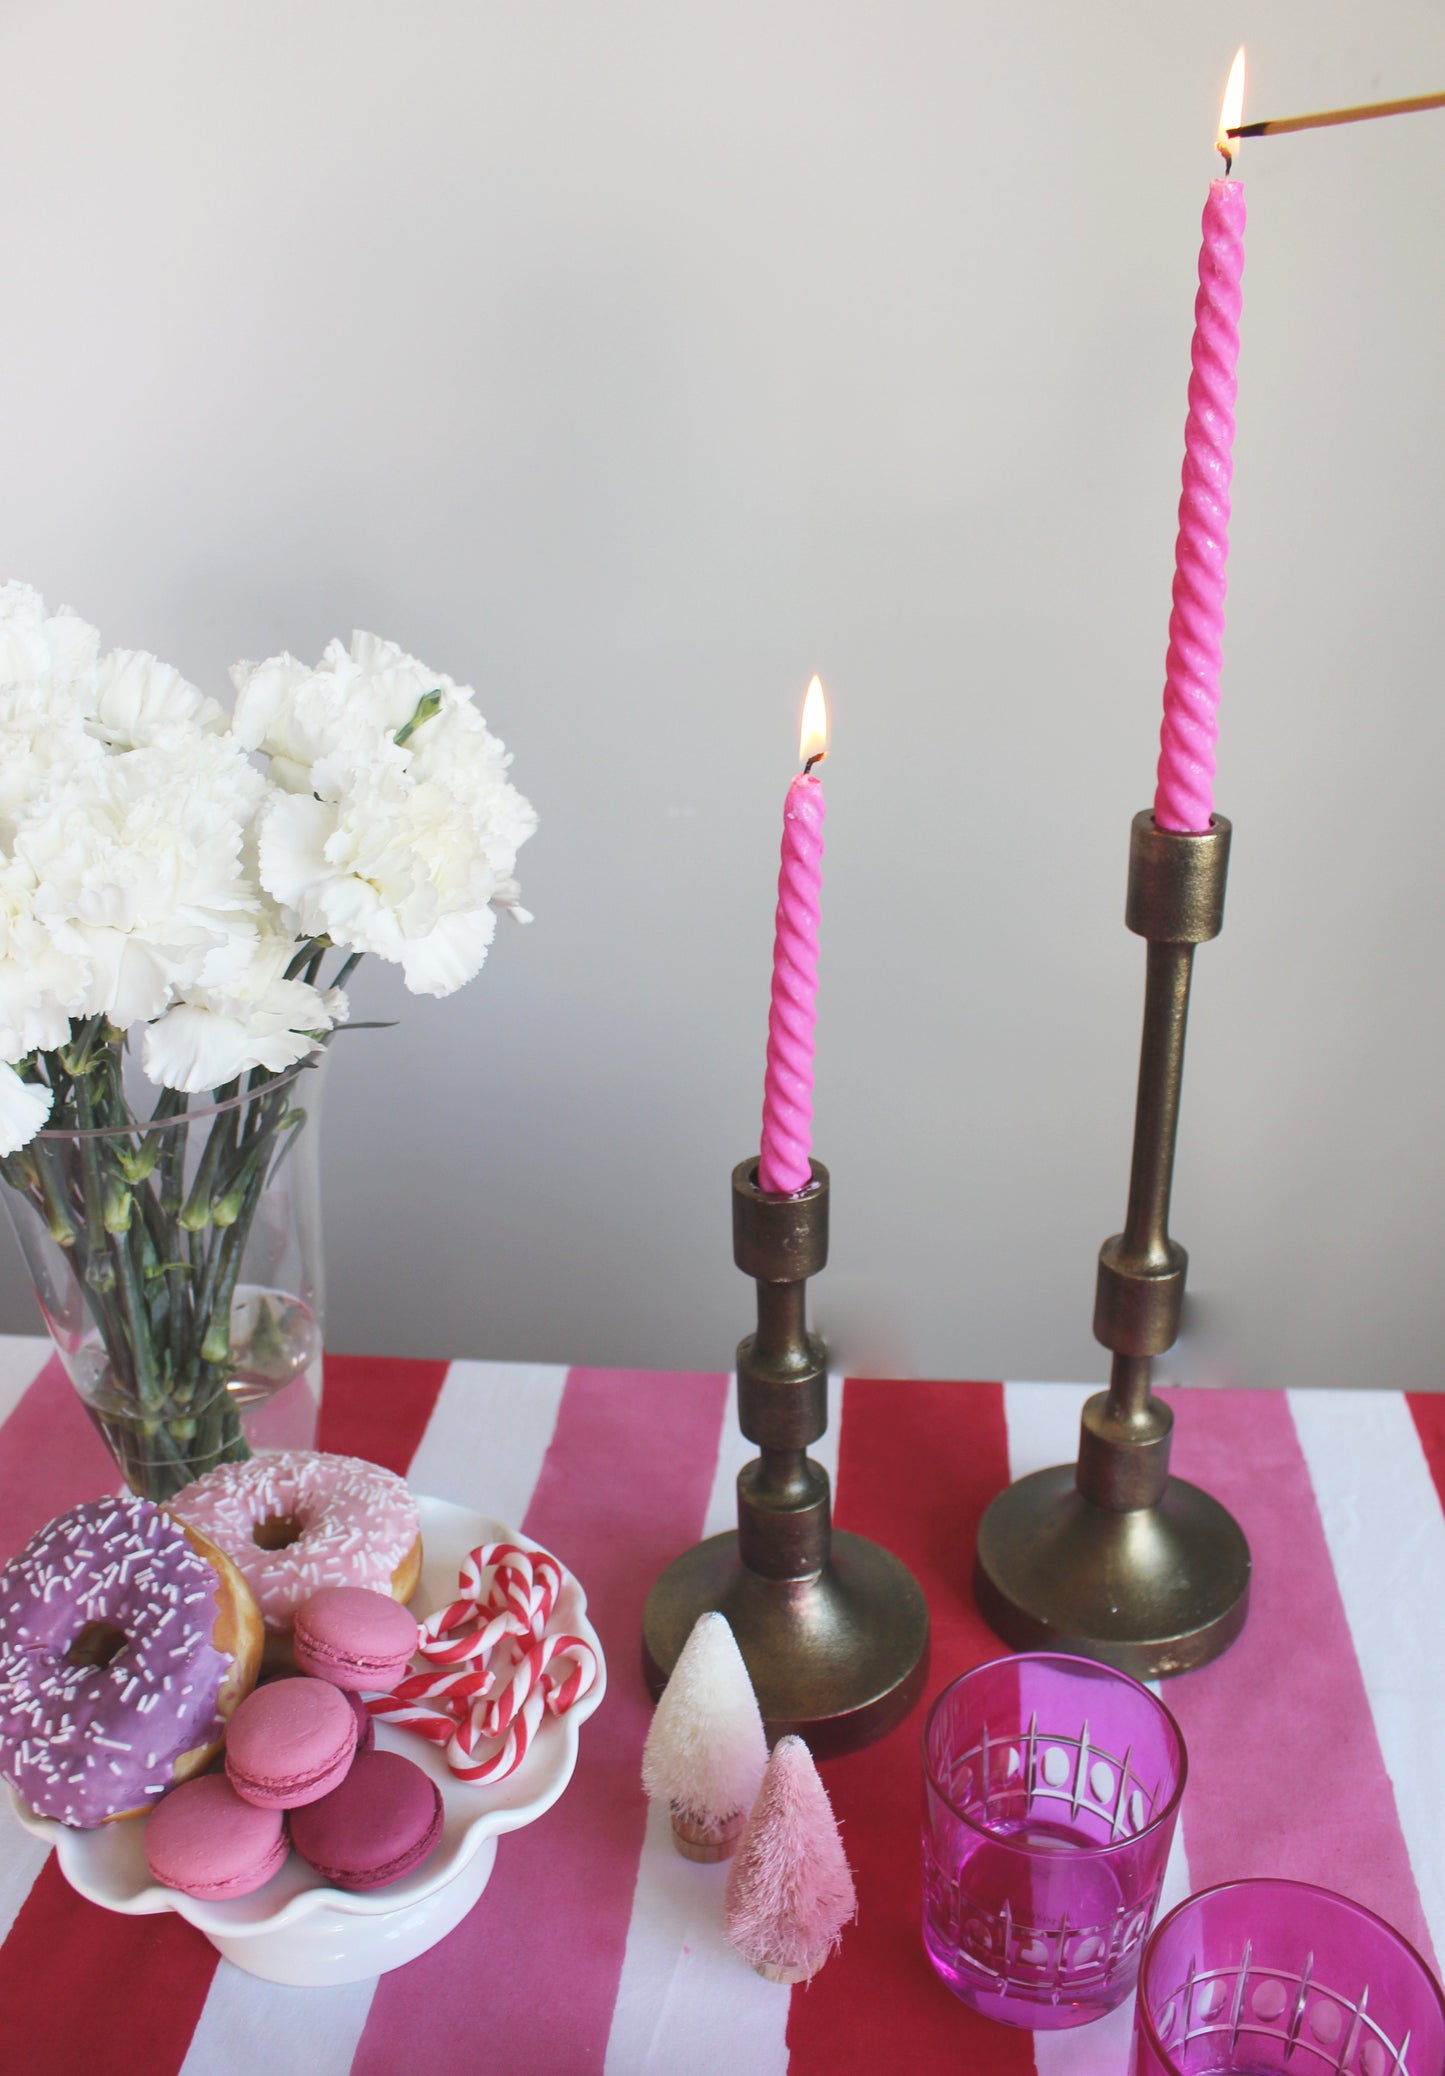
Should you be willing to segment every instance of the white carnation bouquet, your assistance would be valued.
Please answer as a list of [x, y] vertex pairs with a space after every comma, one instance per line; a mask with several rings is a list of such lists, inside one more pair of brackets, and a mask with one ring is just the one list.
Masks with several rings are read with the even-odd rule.
[[[478, 713], [472, 692], [370, 634], [331, 644], [315, 667], [286, 655], [233, 667], [234, 712], [227, 711], [151, 654], [122, 650], [101, 654], [98, 633], [67, 608], [49, 615], [35, 590], [16, 582], [0, 586], [0, 1171], [73, 1262], [104, 1347], [111, 1414], [102, 1424], [133, 1484], [160, 1498], [200, 1467], [247, 1451], [228, 1393], [232, 1295], [251, 1217], [304, 1114], [294, 1098], [298, 1073], [347, 1019], [346, 980], [366, 953], [398, 964], [411, 992], [447, 996], [482, 968], [500, 910], [526, 921], [512, 871], [537, 818], [507, 777], [510, 759]], [[190, 1099], [205, 1094], [209, 1126], [200, 1160], [182, 1158]], [[160, 1093], [138, 1114], [124, 1070], [127, 1054]]]

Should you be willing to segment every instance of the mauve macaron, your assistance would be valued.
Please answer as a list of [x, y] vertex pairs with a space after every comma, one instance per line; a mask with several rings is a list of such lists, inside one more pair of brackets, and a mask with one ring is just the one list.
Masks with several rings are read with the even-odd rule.
[[371, 1750], [375, 1743], [375, 1720], [358, 1694], [341, 1690], [350, 1705], [357, 1722], [357, 1740], [355, 1751], [357, 1757]]
[[264, 1808], [291, 1809], [323, 1797], [344, 1778], [357, 1746], [357, 1720], [347, 1697], [333, 1685], [317, 1679], [299, 1677], [274, 1681], [255, 1689], [236, 1709], [227, 1731], [225, 1773], [243, 1800]]
[[397, 1753], [379, 1749], [357, 1758], [343, 1782], [328, 1794], [294, 1813], [291, 1819], [292, 1843], [308, 1863], [332, 1885], [351, 1890], [371, 1889], [396, 1880], [421, 1863], [437, 1844], [443, 1827], [443, 1800], [435, 1782], [418, 1765]]
[[358, 1587], [327, 1587], [316, 1592], [296, 1610], [292, 1652], [299, 1669], [349, 1691], [388, 1691], [405, 1673], [418, 1644], [418, 1623], [405, 1607], [385, 1593]]
[[247, 1895], [262, 1886], [283, 1864], [289, 1851], [282, 1810], [258, 1807], [241, 1799], [222, 1774], [209, 1774], [195, 1778], [170, 1792], [148, 1817], [144, 1847], [151, 1872], [160, 1883], [198, 1898], [219, 1899]]

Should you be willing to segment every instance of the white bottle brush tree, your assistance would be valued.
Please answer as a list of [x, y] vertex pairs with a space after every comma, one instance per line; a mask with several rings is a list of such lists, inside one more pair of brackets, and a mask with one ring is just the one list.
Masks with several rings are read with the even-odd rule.
[[670, 1806], [675, 1844], [685, 1857], [709, 1862], [732, 1855], [767, 1765], [767, 1745], [760, 1714], [744, 1661], [725, 1617], [713, 1611], [698, 1617], [656, 1708], [643, 1753], [643, 1785], [650, 1798]]
[[805, 1982], [823, 1965], [857, 1908], [854, 1884], [830, 1802], [805, 1742], [789, 1735], [775, 1746], [728, 1878], [725, 1899], [729, 1939], [762, 1976], [781, 1983]]

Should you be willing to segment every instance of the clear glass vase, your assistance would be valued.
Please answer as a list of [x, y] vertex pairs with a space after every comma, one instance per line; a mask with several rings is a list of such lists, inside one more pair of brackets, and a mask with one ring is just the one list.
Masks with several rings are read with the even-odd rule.
[[0, 1162], [4, 1197], [50, 1334], [85, 1407], [133, 1491], [160, 1502], [220, 1462], [246, 1458], [254, 1446], [314, 1444], [321, 1394], [322, 1298], [318, 1155], [323, 1053], [273, 1078], [258, 1070], [244, 1088], [200, 1104], [165, 1090], [149, 1115], [136, 1113], [116, 1074], [105, 1112], [126, 1122], [42, 1130], [20, 1153]]

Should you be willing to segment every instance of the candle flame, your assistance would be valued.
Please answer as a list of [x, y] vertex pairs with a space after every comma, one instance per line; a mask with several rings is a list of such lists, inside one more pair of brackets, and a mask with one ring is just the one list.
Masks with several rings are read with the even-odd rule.
[[803, 765], [827, 755], [827, 714], [823, 690], [819, 677], [814, 674], [807, 689], [802, 716], [799, 757]]
[[1236, 53], [1229, 75], [1222, 104], [1216, 141], [1216, 148], [1226, 162], [1226, 169], [1231, 171], [1239, 140], [1228, 135], [1229, 130], [1239, 128], [1242, 119], [1245, 85], [1245, 51], [1242, 45]]

